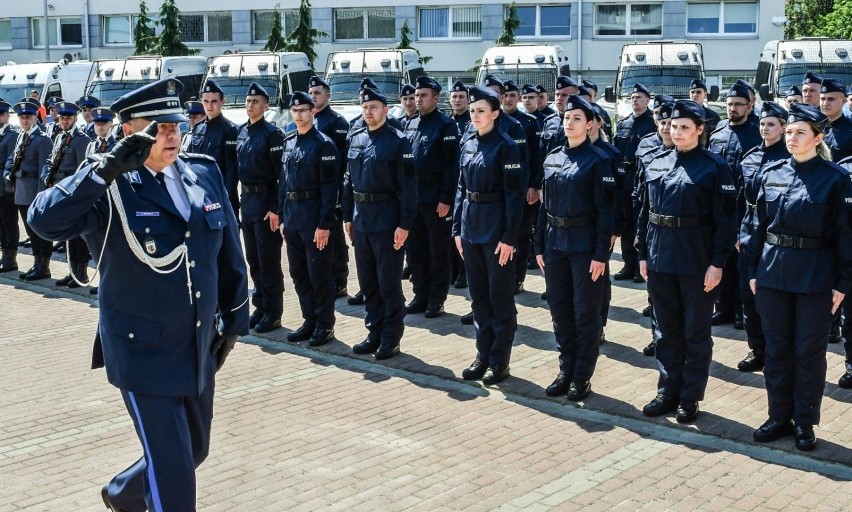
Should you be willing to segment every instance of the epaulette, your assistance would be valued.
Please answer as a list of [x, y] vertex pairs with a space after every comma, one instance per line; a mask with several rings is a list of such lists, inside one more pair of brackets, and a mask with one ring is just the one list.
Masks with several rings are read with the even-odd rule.
[[365, 126], [354, 129], [351, 133], [351, 136], [354, 136], [361, 133], [366, 131], [367, 129], [367, 127]]
[[765, 150], [765, 148], [762, 148], [760, 144], [757, 146], [755, 146], [751, 148], [744, 153], [743, 154], [741, 158], [742, 162], [745, 158], [753, 153], [758, 150]]
[[[829, 167], [838, 172], [848, 179], [850, 176], [850, 171], [836, 163], [826, 160], [825, 161]], [[786, 162], [785, 160], [781, 162]]]
[[191, 153], [181, 152], [179, 156], [185, 160], [190, 160], [217, 163], [215, 159], [209, 155], [198, 153]]
[[597, 147], [593, 145], [590, 145], [590, 147], [597, 156], [603, 160], [607, 160], [611, 158], [610, 154], [600, 148]]
[[554, 112], [554, 113], [549, 115], [544, 118], [544, 122], [546, 122], [551, 119], [560, 117], [558, 112]]
[[285, 143], [290, 140], [294, 138], [298, 135], [298, 132], [295, 132], [288, 135], [285, 135], [284, 139], [283, 139]]
[[640, 137], [640, 141], [647, 138], [653, 137], [658, 135], [658, 132], [652, 132]]

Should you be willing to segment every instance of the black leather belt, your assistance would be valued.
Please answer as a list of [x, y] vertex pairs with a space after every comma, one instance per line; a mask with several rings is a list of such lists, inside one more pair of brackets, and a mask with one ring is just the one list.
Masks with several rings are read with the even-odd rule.
[[808, 238], [767, 232], [766, 237], [766, 243], [784, 248], [807, 249], [827, 249], [835, 247], [834, 240], [821, 238]]
[[471, 202], [477, 203], [481, 203], [496, 202], [502, 200], [503, 194], [499, 192], [493, 193], [485, 193], [467, 191], [467, 199]]
[[293, 201], [297, 201], [311, 199], [316, 198], [320, 196], [320, 192], [317, 190], [310, 190], [312, 191], [288, 192], [286, 194], [286, 199]]
[[353, 191], [353, 197], [356, 202], [365, 203], [369, 203], [383, 201], [394, 199], [396, 195], [392, 193], [365, 193], [357, 192]]
[[262, 184], [256, 185], [241, 185], [241, 191], [243, 194], [252, 193], [261, 193], [273, 190], [278, 187], [275, 185]]
[[681, 227], [695, 227], [704, 224], [702, 217], [682, 217], [663, 215], [657, 214], [653, 212], [649, 212], [649, 222], [664, 227], [678, 228]]
[[558, 228], [563, 228], [584, 227], [592, 224], [594, 217], [589, 215], [576, 217], [557, 217], [547, 213], [548, 225]]

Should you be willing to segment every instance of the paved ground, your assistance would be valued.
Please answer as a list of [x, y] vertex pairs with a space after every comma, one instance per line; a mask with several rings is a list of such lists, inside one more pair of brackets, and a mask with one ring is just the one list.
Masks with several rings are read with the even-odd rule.
[[[454, 290], [444, 317], [429, 321], [420, 315], [408, 318], [402, 355], [383, 363], [351, 354], [350, 347], [365, 337], [360, 308], [338, 303], [338, 341], [317, 350], [280, 342], [300, 321], [289, 281], [285, 299], [285, 329], [243, 339], [218, 377], [212, 455], [198, 472], [199, 510], [424, 510], [715, 510], [852, 510], [852, 393], [834, 384], [842, 371], [842, 347], [830, 346], [828, 376], [817, 450], [809, 454], [796, 453], [790, 439], [764, 446], [751, 442], [751, 431], [765, 419], [766, 398], [761, 374], [741, 374], [734, 366], [748, 351], [741, 332], [726, 327], [714, 329], [714, 364], [703, 410], [695, 426], [680, 426], [672, 418], [645, 419], [639, 410], [655, 393], [655, 361], [640, 354], [649, 337], [647, 322], [639, 313], [646, 300], [640, 285], [616, 285], [607, 337], [593, 382], [594, 393], [578, 407], [543, 395], [557, 370], [549, 314], [539, 297], [544, 280], [533, 271], [525, 293], [518, 297], [520, 326], [512, 359], [512, 378], [492, 389], [460, 381], [460, 372], [474, 357], [472, 330], [457, 321], [469, 308], [464, 294]], [[101, 510], [99, 487], [141, 453], [117, 391], [106, 382], [103, 372], [88, 370], [97, 312], [90, 295], [53, 289], [51, 280], [26, 285], [9, 273], [0, 277], [0, 386], [0, 510]], [[51, 263], [55, 278], [65, 274], [64, 263]], [[23, 255], [20, 262], [28, 267], [32, 259]]]

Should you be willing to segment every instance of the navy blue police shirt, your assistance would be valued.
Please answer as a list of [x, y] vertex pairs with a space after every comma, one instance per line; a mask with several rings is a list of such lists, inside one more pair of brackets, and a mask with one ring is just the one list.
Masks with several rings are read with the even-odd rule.
[[755, 220], [754, 210], [761, 184], [761, 177], [763, 169], [780, 161], [791, 158], [783, 139], [767, 147], [764, 142], [745, 154], [735, 173], [738, 190], [738, 217], [742, 219], [738, 239], [741, 245], [740, 252], [745, 252], [748, 248]]
[[537, 119], [532, 115], [525, 113], [518, 109], [509, 115], [520, 123], [525, 132], [526, 146], [528, 154], [529, 168], [530, 180], [529, 178], [528, 188], [533, 188], [538, 190], [542, 189], [543, 172], [538, 153], [541, 128]]
[[452, 120], [456, 123], [458, 130], [459, 136], [466, 133], [468, 125], [471, 119], [469, 110], [465, 110], [461, 115], [452, 114], [451, 116]]
[[335, 220], [335, 208], [338, 192], [338, 153], [333, 141], [327, 136], [312, 126], [308, 133], [291, 135], [285, 139], [280, 181], [278, 202], [281, 206], [281, 219], [286, 229], [309, 230], [321, 229], [326, 230], [331, 228]]
[[837, 119], [830, 122], [826, 132], [824, 140], [830, 149], [833, 161], [838, 162], [852, 155], [852, 120], [842, 115]]
[[[637, 172], [632, 186], [631, 197], [633, 207], [634, 223], [638, 223], [644, 189], [645, 170], [650, 162], [660, 154], [672, 148], [672, 146], [666, 147], [663, 142], [659, 134], [649, 134], [640, 141], [640, 146], [637, 150], [636, 161], [637, 159]], [[643, 141], [652, 140], [653, 135], [657, 135], [657, 140], [659, 140], [659, 145], [655, 145], [649, 144], [643, 145]]]
[[544, 161], [549, 154], [554, 151], [565, 145], [566, 140], [563, 127], [563, 114], [555, 112], [545, 118], [542, 124], [540, 135], [538, 153], [539, 166], [543, 168]]
[[708, 145], [708, 149], [724, 158], [732, 172], [738, 167], [745, 153], [760, 145], [762, 141], [759, 131], [759, 126], [748, 120], [740, 125], [730, 125], [727, 120], [723, 120], [718, 125], [717, 129], [710, 134]]
[[239, 132], [237, 125], [220, 114], [212, 119], [206, 119], [194, 126], [188, 139], [189, 143], [186, 152], [204, 154], [214, 158], [223, 176], [225, 184], [230, 196], [233, 200], [231, 205], [238, 206], [238, 170], [236, 149]]
[[608, 157], [608, 163], [610, 172], [614, 179], [614, 191], [616, 204], [611, 235], [618, 235], [622, 232], [625, 221], [624, 216], [624, 210], [621, 206], [620, 200], [626, 186], [625, 182], [625, 175], [623, 167], [623, 158], [619, 150], [612, 144], [606, 141], [601, 137], [599, 137], [591, 144], [596, 148], [604, 152]]
[[629, 180], [633, 180], [636, 170], [636, 156], [639, 143], [644, 136], [657, 131], [657, 126], [653, 119], [652, 111], [648, 109], [638, 116], [633, 113], [629, 116], [623, 119], [617, 124], [614, 139], [614, 143], [624, 156], [625, 160], [625, 171]]
[[348, 142], [347, 136], [349, 132], [349, 125], [341, 114], [327, 106], [315, 114], [315, 125], [318, 130], [332, 140], [336, 147], [338, 158], [338, 172], [337, 176], [338, 184], [338, 207], [342, 196], [343, 179], [346, 169], [346, 154]]
[[241, 214], [262, 219], [267, 212], [278, 212], [278, 181], [280, 173], [283, 151], [283, 134], [278, 128], [261, 117], [258, 121], [253, 123], [247, 122], [240, 127], [237, 142], [238, 177], [241, 184], [245, 186], [260, 186], [265, 188], [263, 192], [241, 194]]
[[[526, 132], [520, 122], [504, 112], [500, 110], [494, 126], [501, 132], [506, 134], [512, 138], [518, 149], [520, 157], [520, 162], [527, 174], [528, 179], [524, 186], [528, 188], [530, 170], [532, 166], [530, 162], [530, 151], [527, 143]], [[462, 137], [461, 143], [462, 147], [468, 140], [477, 136], [477, 131], [471, 122]]]
[[453, 205], [458, 179], [458, 166], [459, 136], [456, 124], [446, 115], [436, 109], [429, 113], [418, 117], [415, 122], [410, 122], [409, 126], [416, 125], [415, 130], [409, 133], [417, 182], [417, 202], [423, 204], [431, 204], [442, 203], [448, 205]]

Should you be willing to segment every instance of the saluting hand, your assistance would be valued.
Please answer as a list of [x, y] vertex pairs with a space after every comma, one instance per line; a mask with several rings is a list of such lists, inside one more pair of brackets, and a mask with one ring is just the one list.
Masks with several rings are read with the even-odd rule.
[[500, 266], [504, 266], [513, 259], [514, 247], [504, 243], [499, 242], [495, 250], [494, 255], [499, 254], [498, 263]]
[[408, 234], [408, 230], [404, 229], [398, 227], [394, 233], [394, 250], [400, 250], [403, 246], [407, 238]]
[[711, 265], [708, 268], [705, 274], [704, 285], [704, 291], [709, 293], [711, 291], [720, 283], [722, 276], [722, 269]]
[[101, 160], [94, 168], [95, 172], [108, 184], [123, 174], [142, 167], [148, 158], [151, 148], [156, 141], [155, 137], [158, 132], [158, 123], [154, 120], [144, 131], [135, 133], [119, 141], [111, 152], [104, 154]]

